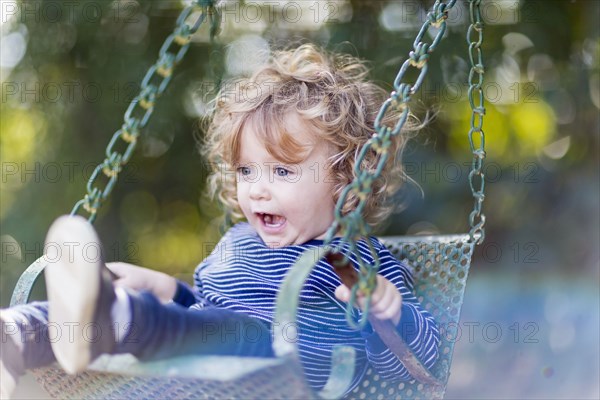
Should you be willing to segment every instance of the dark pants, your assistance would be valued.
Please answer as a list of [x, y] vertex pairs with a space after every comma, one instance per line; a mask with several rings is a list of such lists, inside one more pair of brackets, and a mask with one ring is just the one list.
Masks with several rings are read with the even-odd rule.
[[[174, 356], [195, 354], [200, 355], [225, 355], [267, 357], [273, 356], [271, 336], [268, 326], [259, 320], [240, 313], [218, 308], [190, 309], [175, 303], [163, 305], [149, 292], [130, 294], [132, 318], [127, 334], [121, 343], [117, 344], [114, 353], [130, 353], [142, 360], [151, 360], [162, 359]], [[54, 362], [55, 358], [50, 343], [54, 340], [68, 339], [69, 327], [59, 327], [48, 323], [48, 302], [36, 302], [11, 308], [11, 310], [20, 314], [18, 324], [24, 345], [25, 368], [40, 367]], [[2, 333], [2, 340], [15, 331], [9, 322]], [[94, 336], [90, 335], [92, 342]]]

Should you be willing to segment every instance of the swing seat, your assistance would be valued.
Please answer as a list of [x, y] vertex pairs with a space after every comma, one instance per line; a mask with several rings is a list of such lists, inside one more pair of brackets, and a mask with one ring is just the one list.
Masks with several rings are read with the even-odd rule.
[[[333, 356], [331, 375], [325, 389], [318, 393], [314, 392], [305, 381], [297, 356], [296, 344], [291, 342], [279, 343], [276, 335], [274, 347], [278, 356], [274, 358], [188, 356], [143, 363], [128, 355], [101, 356], [83, 374], [67, 375], [57, 364], [31, 371], [51, 397], [65, 399], [81, 399], [170, 398], [174, 399], [195, 398], [283, 399], [288, 398], [339, 398], [345, 393], [352, 378], [354, 362], [353, 353], [348, 347], [336, 347]], [[346, 395], [346, 399], [391, 399], [419, 398], [436, 399], [443, 398], [449, 375], [454, 344], [474, 243], [468, 234], [401, 237], [385, 237], [381, 239], [396, 258], [407, 265], [413, 276], [416, 295], [423, 306], [436, 318], [440, 331], [439, 358], [430, 373], [443, 384], [438, 386], [423, 384], [416, 381], [390, 382], [383, 379], [373, 370], [369, 368], [359, 385]], [[278, 315], [295, 315], [296, 302], [289, 300], [299, 298], [300, 282], [289, 282], [297, 277], [294, 270], [303, 268], [310, 273], [312, 263], [303, 265], [298, 264], [288, 273], [277, 300]], [[27, 303], [33, 287], [45, 266], [45, 262], [41, 257], [22, 274], [13, 293], [11, 306]]]

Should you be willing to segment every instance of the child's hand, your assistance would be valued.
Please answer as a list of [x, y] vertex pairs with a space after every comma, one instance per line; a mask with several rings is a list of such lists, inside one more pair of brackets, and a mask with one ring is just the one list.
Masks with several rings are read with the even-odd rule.
[[[400, 322], [402, 301], [402, 296], [396, 287], [387, 279], [381, 275], [377, 275], [377, 285], [375, 290], [372, 295], [371, 300], [370, 314], [376, 318], [382, 320], [390, 319], [395, 326]], [[351, 292], [349, 288], [342, 284], [336, 288], [335, 293], [336, 298], [345, 302], [349, 302]], [[360, 307], [364, 309], [366, 301], [365, 296], [358, 292], [357, 299]]]
[[121, 262], [112, 262], [105, 266], [120, 278], [114, 281], [114, 285], [126, 287], [136, 290], [148, 290], [164, 303], [172, 300], [176, 293], [177, 287], [177, 281], [173, 277], [161, 272]]

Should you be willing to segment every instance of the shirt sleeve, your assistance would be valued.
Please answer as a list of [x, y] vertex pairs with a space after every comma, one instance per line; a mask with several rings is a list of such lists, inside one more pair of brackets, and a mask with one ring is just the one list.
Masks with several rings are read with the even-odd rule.
[[[438, 357], [439, 333], [437, 325], [433, 317], [428, 311], [423, 309], [418, 300], [413, 293], [413, 284], [411, 275], [407, 268], [396, 260], [394, 256], [381, 244], [379, 255], [381, 263], [379, 273], [393, 283], [402, 295], [403, 301], [401, 312], [401, 319], [396, 327], [397, 331], [425, 367], [430, 368], [434, 365]], [[383, 342], [377, 334], [368, 323], [361, 333], [366, 342], [366, 348], [367, 356], [371, 364], [385, 380], [410, 380], [411, 376], [406, 368]]]
[[172, 300], [176, 303], [185, 307], [189, 307], [201, 301], [202, 297], [200, 293], [197, 289], [192, 287], [185, 282], [177, 279], [177, 287], [176, 292]]

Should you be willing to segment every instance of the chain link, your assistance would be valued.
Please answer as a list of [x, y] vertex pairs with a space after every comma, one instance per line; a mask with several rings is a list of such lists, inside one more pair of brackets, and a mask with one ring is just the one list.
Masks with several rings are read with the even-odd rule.
[[[394, 90], [383, 104], [373, 125], [376, 132], [360, 151], [355, 164], [355, 178], [342, 192], [335, 208], [335, 220], [328, 230], [325, 243], [330, 245], [335, 235], [340, 231], [343, 235], [340, 244], [333, 250], [342, 253], [342, 244], [349, 244], [348, 249], [343, 256], [347, 257], [348, 251], [358, 255], [356, 241], [369, 234], [370, 229], [362, 217], [362, 212], [366, 205], [368, 195], [371, 191], [373, 182], [379, 177], [389, 156], [389, 148], [393, 137], [399, 135], [409, 116], [409, 103], [412, 95], [416, 93], [421, 86], [427, 73], [430, 54], [435, 50], [446, 32], [446, 22], [449, 10], [454, 6], [456, 0], [446, 2], [437, 0], [422, 26], [413, 44], [413, 49], [401, 67], [393, 83]], [[359, 289], [368, 304], [376, 285], [376, 278], [379, 268], [379, 260], [377, 254], [370, 241], [366, 239], [374, 264], [366, 266], [360, 257], [356, 257], [359, 263], [359, 281], [352, 290], [347, 310], [347, 321], [352, 327], [361, 328], [367, 323], [368, 307], [362, 314], [357, 324], [353, 317], [353, 306]], [[359, 169], [367, 154], [374, 150], [378, 156], [377, 166], [373, 172]], [[394, 108], [401, 113], [394, 127], [386, 126], [383, 122], [390, 108]], [[358, 200], [357, 207], [343, 216], [342, 210], [350, 195], [354, 195]], [[407, 72], [411, 67], [419, 70], [419, 75], [413, 84], [403, 81]], [[424, 42], [424, 37], [432, 26], [438, 30], [431, 44]]]
[[485, 178], [482, 167], [486, 156], [485, 147], [485, 135], [483, 129], [483, 118], [485, 114], [483, 83], [485, 71], [481, 47], [483, 43], [483, 24], [480, 9], [480, 0], [469, 0], [470, 25], [467, 31], [466, 39], [469, 46], [469, 57], [471, 65], [468, 80], [469, 87], [468, 92], [469, 103], [472, 110], [471, 121], [471, 127], [468, 133], [470, 148], [473, 155], [471, 170], [468, 176], [470, 186], [474, 200], [474, 207], [469, 216], [469, 223], [471, 227], [469, 234], [472, 241], [481, 244], [485, 237], [485, 216], [482, 211], [482, 206], [484, 199]]
[[[211, 0], [197, 0], [182, 11], [178, 17], [174, 31], [167, 38], [160, 49], [157, 62], [150, 67], [142, 80], [139, 93], [130, 103], [124, 115], [124, 122], [121, 128], [114, 133], [106, 149], [106, 157], [103, 162], [96, 166], [86, 185], [87, 193], [74, 206], [71, 212], [72, 216], [82, 211], [87, 212], [89, 221], [93, 223], [100, 207], [112, 192], [122, 168], [131, 159], [141, 131], [147, 124], [153, 112], [156, 100], [163, 94], [171, 80], [175, 66], [183, 59], [190, 45], [191, 37], [199, 28], [208, 15], [211, 25], [211, 41], [218, 32], [220, 21], [220, 13]], [[116, 149], [125, 147], [123, 153]], [[98, 183], [102, 179], [104, 184]]]
[[[427, 73], [429, 56], [435, 50], [445, 34], [448, 12], [456, 4], [456, 0], [448, 2], [437, 1], [428, 15], [413, 44], [413, 49], [401, 67], [393, 83], [394, 90], [382, 106], [375, 120], [374, 127], [376, 132], [360, 151], [355, 166], [355, 179], [342, 192], [336, 205], [335, 214], [336, 218], [327, 232], [325, 243], [329, 245], [338, 231], [343, 234], [340, 244], [333, 250], [341, 252], [341, 246], [345, 243], [349, 244], [349, 251], [357, 254], [356, 241], [368, 235], [369, 227], [362, 218], [362, 213], [373, 183], [379, 176], [389, 156], [388, 151], [392, 138], [400, 133], [409, 115], [409, 104], [412, 95], [419, 90]], [[483, 117], [485, 113], [483, 87], [484, 66], [481, 48], [483, 41], [483, 24], [480, 11], [480, 0], [469, 0], [470, 17], [471, 23], [467, 31], [467, 41], [469, 45], [469, 57], [471, 64], [468, 82], [469, 86], [468, 97], [472, 111], [470, 128], [468, 137], [473, 158], [471, 170], [468, 179], [475, 202], [473, 210], [469, 215], [470, 237], [479, 244], [484, 240], [485, 233], [484, 228], [485, 216], [482, 212], [485, 182], [482, 167], [486, 154], [484, 149], [485, 137], [483, 130]], [[376, 283], [376, 277], [379, 267], [378, 257], [369, 240], [365, 240], [370, 247], [371, 255], [375, 261], [373, 265], [366, 266], [359, 256], [359, 282], [352, 290], [347, 313], [348, 324], [357, 328], [364, 326], [368, 312], [368, 307], [363, 313], [358, 323], [354, 323], [353, 310], [358, 290], [364, 295], [368, 305]], [[360, 166], [369, 151], [375, 151], [378, 158], [377, 168], [373, 172], [360, 170]], [[401, 112], [395, 127], [390, 127], [383, 124], [386, 114], [391, 107]], [[343, 216], [342, 210], [350, 195], [355, 195], [359, 202], [355, 209]], [[418, 69], [420, 73], [414, 83], [403, 82], [405, 76], [410, 67]], [[439, 29], [430, 45], [422, 40], [432, 26]], [[476, 32], [477, 38], [471, 38]]]

